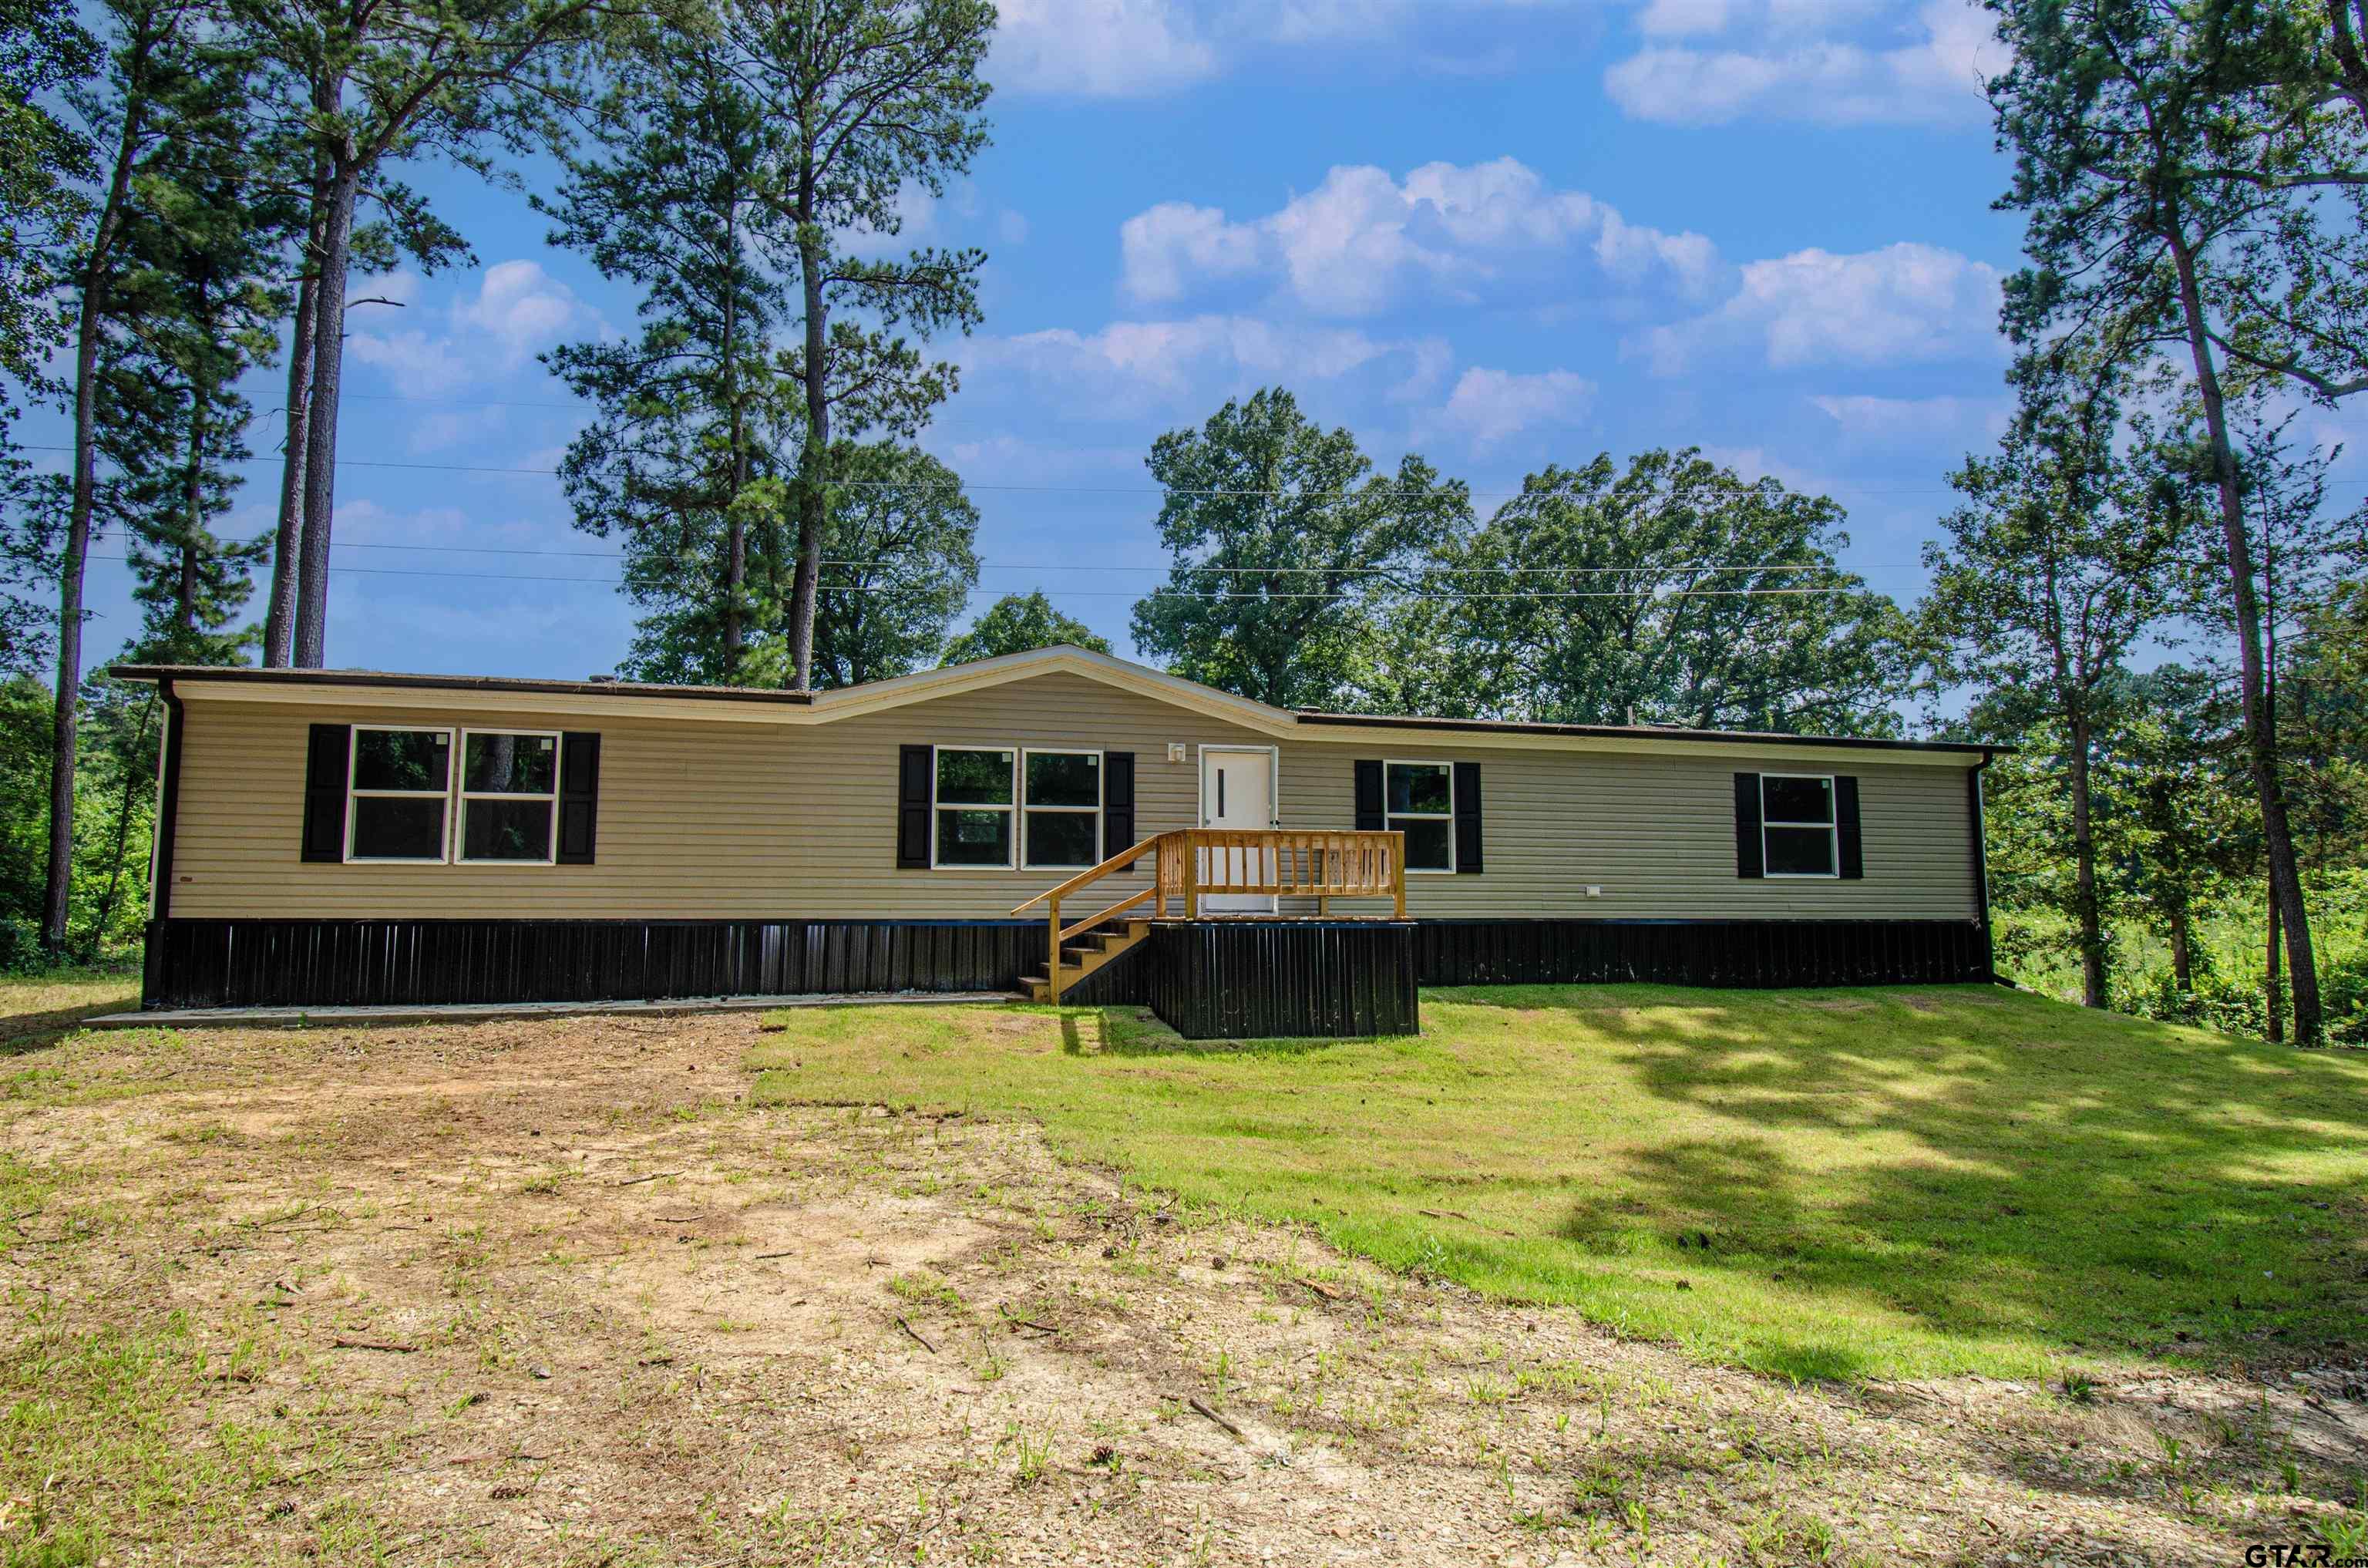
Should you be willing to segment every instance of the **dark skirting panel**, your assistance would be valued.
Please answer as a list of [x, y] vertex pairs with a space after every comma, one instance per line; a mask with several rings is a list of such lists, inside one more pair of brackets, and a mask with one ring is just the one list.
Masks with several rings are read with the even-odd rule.
[[368, 920], [218, 920], [169, 918], [150, 923], [143, 981], [145, 1007], [387, 1006], [471, 1003], [657, 1000], [712, 995], [917, 991], [1011, 991], [1019, 974], [1043, 967], [1046, 928], [1037, 922]]
[[1179, 1033], [1189, 1039], [1364, 1038], [1419, 1031], [1413, 925], [1400, 923], [1230, 921], [1156, 924], [1144, 940], [1067, 989], [1064, 1000], [1084, 1006], [1145, 1005]]
[[1537, 919], [1426, 921], [1416, 924], [1417, 971], [1423, 986], [1642, 983], [1743, 988], [1977, 983], [1990, 981], [1985, 926], [1968, 921], [1647, 921]]
[[[1007, 991], [1044, 967], [1046, 927], [1034, 921], [226, 920], [174, 918], [150, 923], [142, 992], [146, 1007], [363, 1006], [667, 999], [731, 994]], [[1978, 922], [1473, 920], [1396, 923], [1241, 921], [1158, 924], [1147, 939], [1068, 989], [1076, 1005], [1148, 1005], [1192, 1038], [1346, 1037], [1411, 1031], [1417, 985], [1646, 983], [1745, 987], [1971, 983], [1989, 980], [1983, 927]]]

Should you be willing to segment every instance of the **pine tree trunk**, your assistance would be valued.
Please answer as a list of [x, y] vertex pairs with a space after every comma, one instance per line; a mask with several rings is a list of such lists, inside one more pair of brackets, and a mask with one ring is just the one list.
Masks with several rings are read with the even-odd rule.
[[[723, 676], [727, 684], [738, 683], [744, 642], [743, 622], [747, 550], [746, 517], [737, 502], [747, 483], [745, 421], [737, 384], [737, 290], [728, 293], [723, 304], [723, 366], [729, 422], [729, 494], [725, 510], [727, 534], [723, 632]], [[735, 223], [726, 222], [726, 242], [736, 256], [739, 242]]]
[[[825, 259], [817, 244], [803, 242], [800, 246], [805, 307], [803, 378], [808, 420], [801, 463], [798, 547], [788, 631], [793, 656], [793, 690], [811, 690], [814, 622], [823, 538], [826, 523], [825, 477], [830, 438], [827, 386], [827, 309], [820, 272]], [[802, 212], [801, 235], [813, 232]]]
[[313, 201], [300, 267], [299, 290], [291, 328], [282, 470], [273, 557], [273, 569], [262, 660], [267, 667], [286, 667], [291, 660], [300, 584], [303, 496], [316, 308], [316, 285], [323, 211], [325, 202], [324, 182], [316, 177], [313, 187]]
[[188, 456], [184, 478], [183, 517], [176, 579], [174, 625], [185, 638], [190, 638], [197, 625], [196, 600], [199, 546], [204, 535], [203, 483], [207, 408], [211, 390], [192, 383]]
[[55, 679], [46, 871], [40, 938], [45, 952], [61, 957], [67, 946], [73, 866], [85, 578], [95, 507], [97, 357], [113, 247], [119, 235], [146, 106], [136, 100], [126, 104], [107, 198], [95, 226], [82, 272], [76, 320], [72, 491], [67, 532], [60, 562], [58, 647]]
[[2106, 955], [2095, 866], [2091, 772], [2092, 734], [2086, 722], [2077, 721], [2070, 725], [2070, 780], [2076, 869], [2075, 905], [2081, 960], [2084, 1006], [2101, 1009], [2109, 1006]]
[[97, 359], [101, 287], [96, 260], [85, 280], [77, 324], [72, 501], [60, 569], [58, 650], [54, 686], [49, 828], [41, 943], [52, 958], [63, 955], [67, 944], [73, 864], [84, 585], [95, 500]]
[[302, 491], [303, 508], [293, 663], [302, 667], [324, 666], [342, 355], [352, 230], [361, 170], [353, 148], [333, 162], [326, 186], [328, 203], [323, 217], [319, 275], [315, 284], [314, 339]]
[[2199, 397], [2203, 409], [2217, 489], [2237, 640], [2240, 697], [2248, 765], [2259, 800], [2268, 859], [2271, 899], [2279, 915], [2292, 981], [2292, 1001], [2296, 1043], [2319, 1044], [2323, 1028], [2316, 960], [2283, 788], [2274, 725], [2266, 702], [2262, 626], [2256, 597], [2249, 534], [2243, 509], [2240, 478], [2226, 422], [2225, 401], [2211, 347], [2192, 255], [2182, 233], [2166, 234], [2175, 265]]
[[[120, 885], [128, 846], [129, 816], [141, 774], [137, 768], [126, 766], [108, 880], [91, 930], [90, 941], [94, 950], [99, 946], [109, 925]], [[143, 752], [157, 701], [153, 688], [142, 709], [141, 726], [131, 756], [135, 761]]]
[[2169, 942], [2175, 993], [2183, 997], [2192, 997], [2193, 993], [2192, 915], [2185, 895], [2179, 894], [2169, 909]]
[[2266, 926], [2264, 996], [2265, 1000], [2265, 1038], [2274, 1044], [2285, 1039], [2283, 986], [2281, 971], [2281, 914], [2278, 903], [2272, 898], [2269, 903]]

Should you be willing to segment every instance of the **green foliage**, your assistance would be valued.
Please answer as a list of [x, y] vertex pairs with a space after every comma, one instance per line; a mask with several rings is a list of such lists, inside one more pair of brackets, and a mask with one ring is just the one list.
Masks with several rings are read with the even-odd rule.
[[1605, 454], [1580, 469], [1546, 468], [1474, 533], [1440, 540], [1413, 588], [1394, 599], [1392, 662], [1399, 668], [1394, 705], [1417, 711], [1580, 723], [1657, 722], [1800, 733], [1891, 734], [1901, 727], [1896, 707], [1916, 678], [1905, 619], [1891, 600], [1835, 564], [1847, 541], [1836, 503], [1791, 492], [1772, 479], [1749, 480], [1690, 450], [1643, 452], [1622, 471]]
[[[138, 938], [146, 906], [157, 746], [163, 722], [150, 689], [95, 679], [85, 689], [85, 721], [81, 730], [76, 846], [69, 924], [72, 955], [87, 956], [113, 950]], [[28, 678], [0, 683], [0, 971], [46, 963], [38, 941], [45, 868], [51, 701], [46, 687]]]
[[[975, 537], [980, 516], [951, 468], [916, 449], [883, 442], [843, 450], [834, 466], [839, 479], [825, 540], [825, 570], [814, 635], [814, 684], [824, 688], [899, 676], [931, 665], [945, 643], [949, 627], [965, 606], [978, 578]], [[777, 641], [767, 647], [777, 661], [765, 674], [768, 681], [787, 679], [786, 643]]]
[[797, 469], [797, 563], [788, 618], [794, 685], [810, 685], [824, 545], [838, 476], [832, 467], [842, 442], [883, 434], [910, 440], [958, 383], [953, 365], [927, 360], [916, 344], [949, 329], [967, 333], [982, 319], [976, 290], [985, 254], [920, 247], [895, 257], [879, 243], [902, 233], [901, 202], [909, 188], [941, 196], [988, 141], [983, 108], [991, 90], [981, 73], [996, 17], [990, 0], [815, 0], [792, 6], [725, 0], [721, 27], [738, 51], [741, 72], [781, 116], [788, 142], [781, 178], [782, 214], [794, 227], [802, 331], [780, 362], [803, 392], [803, 440]]
[[13, 412], [8, 382], [40, 387], [48, 381], [44, 359], [64, 339], [66, 324], [53, 292], [63, 281], [57, 265], [89, 209], [79, 185], [95, 166], [94, 149], [82, 131], [52, 110], [57, 92], [97, 71], [103, 52], [71, 0], [0, 0], [0, 436]]
[[1110, 644], [1083, 623], [1057, 610], [1042, 591], [1004, 596], [947, 645], [942, 664], [951, 665], [1040, 648], [1066, 644], [1106, 654], [1113, 652]]
[[767, 631], [757, 603], [786, 597], [790, 568], [785, 484], [795, 470], [787, 449], [803, 437], [803, 413], [772, 342], [794, 322], [793, 224], [781, 207], [779, 176], [787, 123], [745, 75], [740, 56], [712, 30], [655, 26], [618, 50], [603, 96], [553, 197], [535, 204], [555, 220], [550, 240], [584, 253], [603, 276], [641, 289], [638, 335], [564, 346], [543, 357], [560, 379], [598, 411], [567, 449], [560, 472], [580, 528], [623, 540], [625, 594], [645, 611], [624, 669], [641, 677], [691, 682], [740, 682], [744, 657]]
[[1135, 644], [1180, 676], [1282, 708], [1350, 707], [1373, 672], [1372, 649], [1388, 582], [1410, 574], [1425, 550], [1466, 524], [1470, 514], [1467, 488], [1410, 454], [1392, 477], [1379, 476], [1347, 428], [1325, 431], [1304, 415], [1291, 392], [1267, 388], [1244, 402], [1229, 402], [1200, 428], [1172, 431], [1156, 439], [1146, 464], [1166, 494], [1157, 526], [1173, 562], [1166, 586], [1136, 604], [1132, 622]]

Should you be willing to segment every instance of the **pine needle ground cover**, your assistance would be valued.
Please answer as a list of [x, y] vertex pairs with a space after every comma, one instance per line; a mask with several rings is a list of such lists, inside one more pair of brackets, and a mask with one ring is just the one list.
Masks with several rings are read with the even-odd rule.
[[1057, 1149], [1196, 1204], [1314, 1226], [1331, 1243], [1506, 1300], [1568, 1304], [1603, 1324], [1752, 1369], [1798, 1377], [2039, 1376], [2139, 1358], [2210, 1367], [2295, 1361], [2368, 1336], [2368, 1054], [2295, 1051], [1987, 988], [1754, 993], [1642, 987], [1512, 988], [1427, 991], [1422, 1036], [1360, 1042], [1188, 1042], [1133, 1009], [858, 1008], [778, 1014], [754, 1057], [760, 1099], [904, 1105], [1040, 1120]]

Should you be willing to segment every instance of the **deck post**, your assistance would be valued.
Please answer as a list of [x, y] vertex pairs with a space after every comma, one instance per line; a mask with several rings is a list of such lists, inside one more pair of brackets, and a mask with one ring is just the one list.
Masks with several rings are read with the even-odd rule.
[[1395, 904], [1395, 918], [1402, 923], [1406, 917], [1405, 880], [1406, 872], [1405, 834], [1402, 830], [1393, 834], [1393, 891]]
[[1049, 1001], [1057, 1006], [1062, 996], [1060, 900], [1057, 894], [1049, 900], [1048, 933], [1049, 946]]
[[1192, 834], [1187, 833], [1184, 836], [1181, 900], [1182, 918], [1189, 921], [1196, 917], [1198, 881], [1197, 846]]

